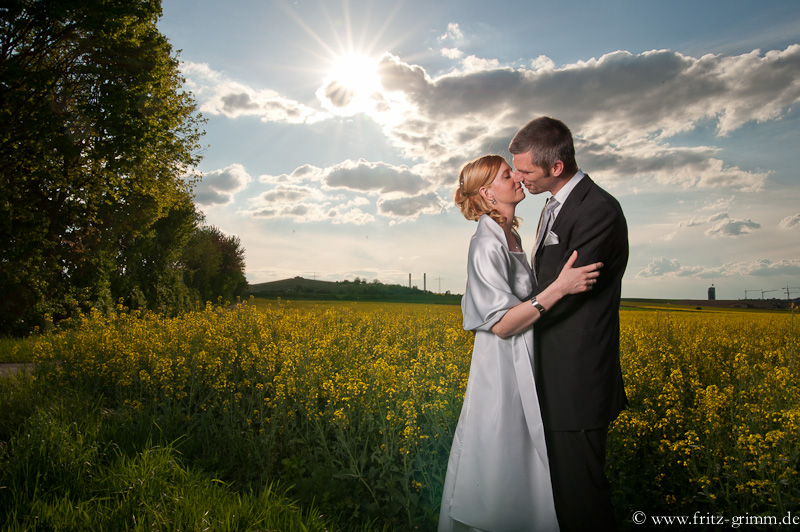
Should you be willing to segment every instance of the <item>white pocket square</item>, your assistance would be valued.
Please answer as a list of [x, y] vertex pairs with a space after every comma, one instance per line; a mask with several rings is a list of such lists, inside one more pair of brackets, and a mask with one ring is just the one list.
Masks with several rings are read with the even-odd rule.
[[544, 240], [543, 246], [544, 245], [545, 246], [554, 245], [559, 243], [559, 239], [558, 235], [551, 231], [549, 231]]

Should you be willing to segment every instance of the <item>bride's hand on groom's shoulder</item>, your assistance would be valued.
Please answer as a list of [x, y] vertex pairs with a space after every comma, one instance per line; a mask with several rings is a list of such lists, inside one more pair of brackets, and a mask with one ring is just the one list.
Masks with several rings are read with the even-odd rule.
[[566, 294], [575, 294], [585, 292], [592, 289], [597, 282], [603, 263], [599, 262], [579, 267], [574, 267], [578, 254], [576, 249], [568, 259], [558, 277], [557, 281], [562, 283]]

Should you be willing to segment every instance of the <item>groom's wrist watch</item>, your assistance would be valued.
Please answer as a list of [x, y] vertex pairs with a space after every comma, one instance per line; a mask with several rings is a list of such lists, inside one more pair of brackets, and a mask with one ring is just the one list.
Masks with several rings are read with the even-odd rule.
[[539, 310], [540, 314], [544, 314], [547, 310], [537, 301], [535, 295], [531, 300], [531, 305], [535, 308]]

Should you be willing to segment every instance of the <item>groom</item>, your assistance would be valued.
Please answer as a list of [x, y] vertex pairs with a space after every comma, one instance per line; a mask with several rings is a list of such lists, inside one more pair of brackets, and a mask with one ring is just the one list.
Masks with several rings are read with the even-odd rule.
[[627, 404], [619, 360], [619, 309], [622, 279], [628, 259], [627, 225], [619, 203], [577, 167], [572, 134], [564, 122], [543, 116], [530, 122], [517, 133], [509, 146], [516, 172], [532, 195], [548, 191], [552, 196], [545, 210], [532, 259], [539, 293], [554, 281], [573, 250], [579, 251], [575, 267], [601, 261], [604, 265], [593, 291], [568, 296], [552, 309], [547, 309], [535, 326], [535, 375], [546, 435], [556, 510], [561, 531], [616, 530], [617, 524], [611, 499], [611, 491], [604, 470], [608, 426]]

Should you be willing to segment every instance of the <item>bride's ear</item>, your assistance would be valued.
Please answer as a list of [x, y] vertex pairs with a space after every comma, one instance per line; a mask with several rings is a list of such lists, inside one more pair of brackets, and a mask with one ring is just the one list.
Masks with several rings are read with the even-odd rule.
[[493, 203], [494, 200], [493, 195], [488, 189], [489, 188], [484, 186], [479, 189], [479, 193], [483, 198], [485, 200], [490, 203]]

